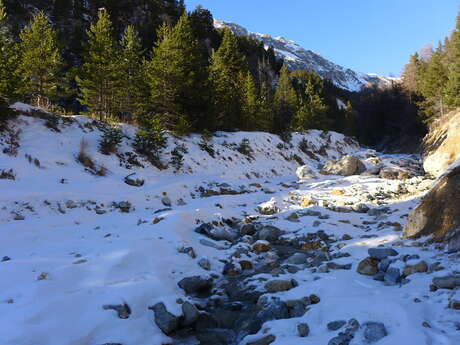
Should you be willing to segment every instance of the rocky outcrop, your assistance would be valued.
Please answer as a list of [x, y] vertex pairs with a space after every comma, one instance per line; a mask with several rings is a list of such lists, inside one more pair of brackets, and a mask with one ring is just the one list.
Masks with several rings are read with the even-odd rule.
[[353, 156], [348, 155], [337, 160], [328, 161], [323, 167], [320, 172], [321, 174], [326, 175], [337, 175], [348, 176], [357, 175], [363, 173], [366, 169], [365, 165], [357, 158]]
[[435, 121], [431, 126], [429, 133], [424, 140], [424, 168], [426, 172], [436, 176], [440, 175], [454, 162], [460, 158], [460, 111], [457, 110], [446, 115]]
[[430, 235], [432, 240], [447, 243], [449, 251], [456, 251], [460, 249], [460, 166], [457, 166], [444, 174], [433, 188], [423, 199], [420, 205], [415, 208], [410, 214], [404, 230], [405, 237], [410, 238], [417, 238]]

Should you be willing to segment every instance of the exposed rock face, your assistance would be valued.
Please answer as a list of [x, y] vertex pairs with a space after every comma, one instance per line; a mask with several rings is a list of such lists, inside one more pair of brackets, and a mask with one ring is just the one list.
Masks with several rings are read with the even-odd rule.
[[445, 174], [428, 194], [423, 199], [420, 205], [415, 208], [410, 214], [404, 230], [405, 237], [410, 238], [417, 238], [425, 236], [431, 236], [433, 240], [448, 243], [450, 251], [455, 251], [460, 249], [460, 165]]
[[337, 160], [328, 161], [323, 167], [320, 172], [321, 174], [326, 175], [337, 175], [348, 176], [357, 175], [362, 173], [366, 170], [365, 165], [357, 158], [349, 155]]
[[434, 122], [430, 129], [430, 133], [425, 137], [424, 142], [425, 150], [424, 154], [425, 158], [424, 163], [424, 167], [425, 171], [435, 176], [439, 176], [454, 162], [458, 159], [460, 159], [460, 111], [456, 111], [448, 114]]

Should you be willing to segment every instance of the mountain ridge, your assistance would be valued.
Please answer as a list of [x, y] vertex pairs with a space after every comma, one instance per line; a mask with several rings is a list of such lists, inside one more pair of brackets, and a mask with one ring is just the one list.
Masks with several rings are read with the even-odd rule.
[[263, 42], [267, 48], [272, 46], [277, 57], [283, 59], [290, 70], [300, 70], [304, 69], [314, 71], [324, 79], [329, 79], [338, 87], [353, 92], [357, 92], [370, 85], [374, 85], [385, 86], [390, 85], [394, 78], [383, 77], [376, 74], [368, 74], [357, 72], [339, 65], [323, 57], [314, 51], [305, 49], [294, 41], [288, 39], [281, 36], [273, 37], [268, 34], [257, 33], [251, 32], [244, 27], [236, 23], [228, 22], [218, 19], [214, 19], [214, 26], [217, 28], [228, 28], [237, 35], [242, 36], [249, 36]]

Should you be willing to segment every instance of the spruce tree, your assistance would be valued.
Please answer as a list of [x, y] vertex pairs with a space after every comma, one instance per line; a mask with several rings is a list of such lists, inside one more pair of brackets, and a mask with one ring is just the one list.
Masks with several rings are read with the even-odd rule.
[[449, 66], [448, 77], [446, 88], [446, 102], [448, 106], [452, 109], [460, 106], [460, 13], [457, 18], [457, 24], [456, 29], [453, 34], [451, 43], [450, 52], [451, 56], [450, 57], [452, 62]]
[[210, 69], [211, 71], [211, 82], [214, 93], [215, 119], [217, 128], [228, 130], [239, 128], [243, 125], [242, 117], [244, 81], [248, 70], [246, 60], [239, 50], [237, 39], [235, 35], [228, 29], [224, 29], [223, 38], [222, 42], [217, 52], [213, 55]]
[[289, 71], [286, 65], [283, 65], [280, 74], [278, 85], [275, 93], [274, 100], [274, 106], [276, 114], [275, 125], [274, 131], [278, 133], [282, 133], [288, 130], [293, 116], [297, 109], [297, 96], [292, 84]]
[[150, 87], [153, 111], [156, 116], [160, 116], [165, 126], [180, 135], [186, 134], [192, 130], [200, 127], [203, 123], [203, 117], [207, 114], [209, 101], [208, 73], [207, 62], [202, 44], [195, 38], [188, 14], [184, 13], [174, 28], [170, 28], [165, 24], [161, 27], [158, 33], [159, 40], [156, 44], [152, 54], [152, 59], [148, 65], [147, 74], [148, 83]]
[[11, 103], [16, 98], [20, 82], [16, 72], [19, 62], [19, 55], [18, 46], [15, 41], [8, 22], [6, 8], [2, 0], [0, 0], [0, 97], [6, 104]]
[[114, 116], [117, 112], [118, 108], [117, 95], [117, 91], [120, 86], [120, 81], [122, 77], [119, 73], [119, 61], [115, 58], [120, 55], [114, 36], [113, 27], [109, 15], [106, 10], [101, 10], [97, 22], [91, 26], [87, 33], [89, 41], [84, 61], [77, 78], [77, 82], [81, 92], [80, 103], [87, 106], [90, 113], [101, 120], [105, 120]]
[[259, 110], [259, 100], [257, 87], [254, 81], [252, 74], [248, 70], [247, 74], [244, 87], [243, 117], [243, 125], [241, 129], [246, 130], [256, 130], [259, 124], [257, 123]]
[[119, 105], [118, 108], [119, 116], [127, 120], [132, 120], [137, 119], [145, 108], [145, 101], [148, 97], [148, 90], [143, 76], [144, 66], [142, 43], [134, 27], [128, 26], [120, 43], [122, 48], [120, 59], [118, 67], [120, 74], [120, 85], [118, 89], [117, 101]]
[[436, 117], [443, 114], [445, 111], [445, 96], [447, 80], [447, 69], [443, 62], [443, 51], [441, 45], [434, 53], [420, 77], [419, 86], [419, 90], [424, 99], [419, 104], [425, 119], [425, 122], [431, 122]]
[[327, 111], [328, 109], [323, 100], [320, 94], [316, 91], [312, 82], [308, 82], [305, 88], [305, 94], [306, 96], [294, 116], [292, 123], [292, 129], [299, 132], [310, 129], [318, 129], [325, 130], [330, 126], [327, 118]]
[[34, 17], [29, 26], [24, 29], [20, 34], [21, 42], [20, 46], [21, 54], [21, 60], [19, 70], [23, 80], [24, 91], [27, 97], [31, 99], [38, 107], [46, 107], [50, 105], [50, 101], [57, 97], [59, 76], [62, 67], [61, 54], [57, 40], [57, 32], [50, 24], [44, 12], [41, 11]]

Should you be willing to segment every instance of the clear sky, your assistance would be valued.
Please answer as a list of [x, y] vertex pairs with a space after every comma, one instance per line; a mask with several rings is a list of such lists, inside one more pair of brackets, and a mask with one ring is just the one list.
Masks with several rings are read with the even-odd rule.
[[185, 0], [189, 11], [199, 4], [210, 10], [216, 18], [237, 23], [254, 32], [267, 33], [273, 36], [281, 36], [295, 41], [304, 47], [312, 50], [340, 65], [362, 72], [386, 75], [392, 74], [399, 76], [410, 55], [417, 51], [423, 46], [430, 43], [435, 45], [455, 28], [455, 20], [460, 4], [460, 0]]

